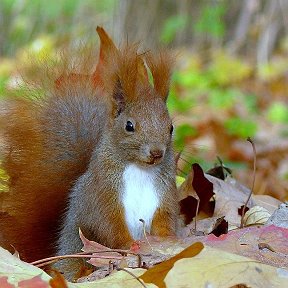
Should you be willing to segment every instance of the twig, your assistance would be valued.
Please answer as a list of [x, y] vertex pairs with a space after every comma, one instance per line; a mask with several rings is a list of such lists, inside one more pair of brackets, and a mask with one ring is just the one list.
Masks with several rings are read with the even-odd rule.
[[145, 226], [145, 220], [141, 219], [139, 219], [140, 223], [141, 221], [143, 225], [143, 233], [146, 240], [151, 250], [152, 252], [153, 250], [153, 248], [150, 243], [147, 236]]
[[197, 229], [197, 216], [199, 211], [200, 199], [198, 198], [199, 199], [195, 199], [197, 200], [197, 204], [195, 218], [195, 225], [194, 228], [196, 233]]
[[145, 288], [147, 288], [147, 286], [142, 282], [141, 281], [138, 277], [131, 272], [127, 270], [124, 268], [117, 268], [117, 270], [119, 270], [124, 271], [130, 275], [140, 283], [141, 283], [141, 285]]
[[254, 157], [253, 166], [253, 178], [252, 187], [249, 195], [244, 205], [242, 212], [240, 228], [243, 228], [244, 224], [244, 216], [246, 208], [251, 197], [253, 193], [255, 181], [256, 175], [256, 163], [257, 161], [256, 148], [254, 143], [250, 137], [248, 137], [247, 140], [248, 141], [251, 143], [253, 150]]
[[273, 248], [267, 243], [262, 242], [258, 243], [258, 248], [261, 250], [265, 249], [265, 248], [271, 251], [272, 252], [276, 252], [274, 248]]
[[103, 256], [91, 255], [93, 254], [108, 253], [115, 252], [121, 254], [124, 256], [128, 254], [132, 255], [137, 256], [138, 260], [138, 265], [140, 268], [141, 264], [141, 255], [136, 253], [125, 250], [119, 249], [110, 249], [112, 250], [107, 250], [91, 252], [80, 252], [75, 254], [56, 256], [50, 257], [31, 262], [30, 264], [38, 267], [42, 267], [55, 262], [59, 260], [73, 258], [90, 258], [115, 259], [120, 260], [115, 256]]

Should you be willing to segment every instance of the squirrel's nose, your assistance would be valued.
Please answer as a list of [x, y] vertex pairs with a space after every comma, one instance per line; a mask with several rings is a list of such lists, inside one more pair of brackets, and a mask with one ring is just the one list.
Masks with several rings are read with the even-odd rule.
[[157, 149], [153, 150], [150, 150], [150, 154], [153, 158], [153, 159], [157, 160], [155, 159], [161, 159], [163, 156], [163, 150]]

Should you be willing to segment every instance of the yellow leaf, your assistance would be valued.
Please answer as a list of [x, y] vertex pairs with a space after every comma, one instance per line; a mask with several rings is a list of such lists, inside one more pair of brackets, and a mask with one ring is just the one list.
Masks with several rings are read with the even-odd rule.
[[175, 263], [173, 269], [170, 270], [164, 280], [168, 288], [169, 287], [201, 287], [226, 288], [239, 284], [245, 284], [246, 286], [255, 288], [260, 287], [287, 287], [288, 279], [288, 270], [267, 265], [251, 259], [241, 256], [205, 246], [199, 254], [191, 258], [181, 259]]
[[[202, 243], [198, 242], [197, 242], [185, 249], [181, 252], [168, 260], [156, 265], [147, 271], [141, 276], [138, 278], [142, 279], [145, 283], [152, 283], [156, 285], [161, 288], [162, 288], [166, 287], [164, 281], [164, 279], [167, 274], [171, 269], [176, 261], [180, 260], [178, 259], [189, 258], [193, 257], [198, 254], [199, 254], [204, 247]], [[175, 287], [177, 286], [172, 286]]]

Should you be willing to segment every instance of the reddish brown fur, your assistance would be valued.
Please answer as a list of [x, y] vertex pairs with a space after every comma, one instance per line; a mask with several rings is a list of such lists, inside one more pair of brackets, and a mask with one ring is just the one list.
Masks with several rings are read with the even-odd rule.
[[[162, 202], [154, 217], [152, 224], [152, 234], [163, 236], [173, 233], [175, 226], [176, 203], [173, 154], [169, 132], [171, 123], [165, 104], [169, 87], [172, 59], [168, 54], [148, 54], [147, 64], [151, 71], [154, 79], [154, 89], [149, 83], [143, 57], [138, 55], [136, 45], [127, 46], [118, 50], [102, 28], [96, 28], [101, 40], [100, 60], [95, 70], [81, 73], [69, 70], [58, 73], [47, 88], [51, 95], [42, 100], [13, 99], [6, 106], [6, 111], [0, 122], [6, 141], [3, 166], [10, 178], [9, 183], [10, 193], [0, 194], [0, 244], [11, 250], [11, 243], [25, 260], [30, 261], [55, 254], [55, 242], [60, 220], [67, 203], [68, 193], [73, 186], [74, 197], [69, 203], [68, 215], [62, 227], [63, 246], [62, 252], [79, 250], [79, 237], [74, 235], [71, 243], [66, 236], [75, 228], [75, 219], [69, 218], [69, 211], [77, 218], [76, 225], [81, 226], [84, 235], [109, 246], [121, 248], [129, 246], [132, 240], [124, 220], [123, 208], [119, 202], [119, 192], [111, 183], [118, 183], [125, 165], [131, 160], [127, 151], [122, 150], [123, 125], [115, 120], [116, 111], [121, 110], [122, 93], [125, 97], [125, 117], [131, 114], [145, 123], [139, 123], [144, 127], [134, 144], [132, 140], [126, 140], [126, 145], [137, 146], [151, 137], [167, 145], [167, 159], [162, 163], [161, 170], [163, 181], [158, 181], [165, 189], [172, 188], [163, 197]], [[151, 118], [164, 127], [149, 127]], [[95, 148], [100, 149], [96, 155], [92, 154]], [[95, 216], [92, 220], [87, 215]], [[100, 223], [95, 223], [96, 218]]]
[[162, 51], [158, 53], [153, 53], [149, 52], [146, 54], [146, 58], [147, 64], [152, 74], [154, 82], [154, 88], [165, 101], [167, 100], [170, 83], [171, 73], [171, 68], [174, 64], [175, 59], [174, 55], [167, 51]]
[[7, 148], [2, 166], [10, 177], [9, 182], [10, 189], [9, 193], [0, 194], [1, 208], [0, 218], [4, 217], [5, 221], [0, 220], [0, 229], [2, 237], [4, 238], [5, 248], [13, 250], [9, 244], [11, 244], [19, 251], [22, 258], [28, 261], [48, 256], [55, 252], [55, 233], [58, 232], [60, 217], [64, 210], [68, 192], [72, 185], [74, 180], [78, 178], [85, 170], [88, 164], [89, 158], [89, 154], [93, 147], [92, 142], [85, 145], [87, 154], [83, 155], [83, 146], [80, 145], [74, 149], [79, 151], [79, 158], [77, 162], [69, 161], [67, 163], [64, 161], [59, 165], [46, 164], [48, 158], [58, 153], [57, 148], [50, 144], [49, 151], [45, 151], [43, 135], [41, 124], [37, 114], [41, 112], [41, 108], [31, 101], [25, 100], [15, 100], [7, 115], [3, 119], [7, 124], [4, 130], [4, 136], [6, 136]]
[[[76, 162], [62, 162], [60, 166], [50, 166], [45, 164], [45, 158], [57, 153], [54, 149], [53, 144], [49, 146], [50, 151], [45, 151], [43, 135], [42, 122], [43, 113], [42, 108], [45, 104], [40, 101], [33, 101], [26, 99], [14, 98], [5, 103], [2, 111], [2, 115], [0, 119], [1, 129], [5, 139], [6, 146], [3, 152], [3, 160], [2, 167], [9, 176], [9, 193], [0, 193], [0, 245], [13, 252], [11, 244], [19, 251], [22, 259], [29, 261], [50, 256], [56, 251], [56, 241], [62, 214], [66, 206], [67, 194], [74, 182], [86, 169], [91, 156], [91, 152], [95, 145], [95, 140], [89, 141], [83, 146], [79, 143], [78, 147], [74, 147], [78, 158]], [[61, 72], [65, 67], [61, 67], [58, 78], [53, 82], [54, 71], [46, 76], [53, 78], [45, 85], [54, 85], [57, 90], [57, 97], [64, 97], [66, 91], [75, 89], [94, 90], [102, 83], [101, 75], [95, 71], [102, 71], [101, 65], [105, 65], [107, 54], [102, 50], [110, 49], [109, 45], [116, 49], [113, 42], [105, 40], [108, 36], [102, 28], [101, 33], [101, 47], [100, 60], [93, 75], [74, 73]], [[42, 77], [46, 77], [45, 71]], [[88, 62], [89, 58], [83, 61]], [[44, 83], [48, 79], [43, 79]]]

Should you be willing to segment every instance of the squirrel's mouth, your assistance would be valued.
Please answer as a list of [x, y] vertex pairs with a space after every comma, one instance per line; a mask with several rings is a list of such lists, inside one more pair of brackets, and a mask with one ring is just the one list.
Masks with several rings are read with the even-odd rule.
[[[165, 153], [165, 149], [155, 148], [154, 149], [147, 147], [150, 149], [146, 149], [142, 154], [139, 160], [141, 159], [142, 164], [146, 166], [154, 166], [159, 164], [163, 161]], [[149, 151], [146, 151], [147, 150]]]
[[146, 161], [145, 160], [145, 164], [149, 165], [150, 166], [156, 165], [162, 162], [162, 158], [154, 158], [150, 159]]
[[157, 164], [155, 160], [150, 160], [152, 161], [144, 162], [149, 165], [153, 165]]

